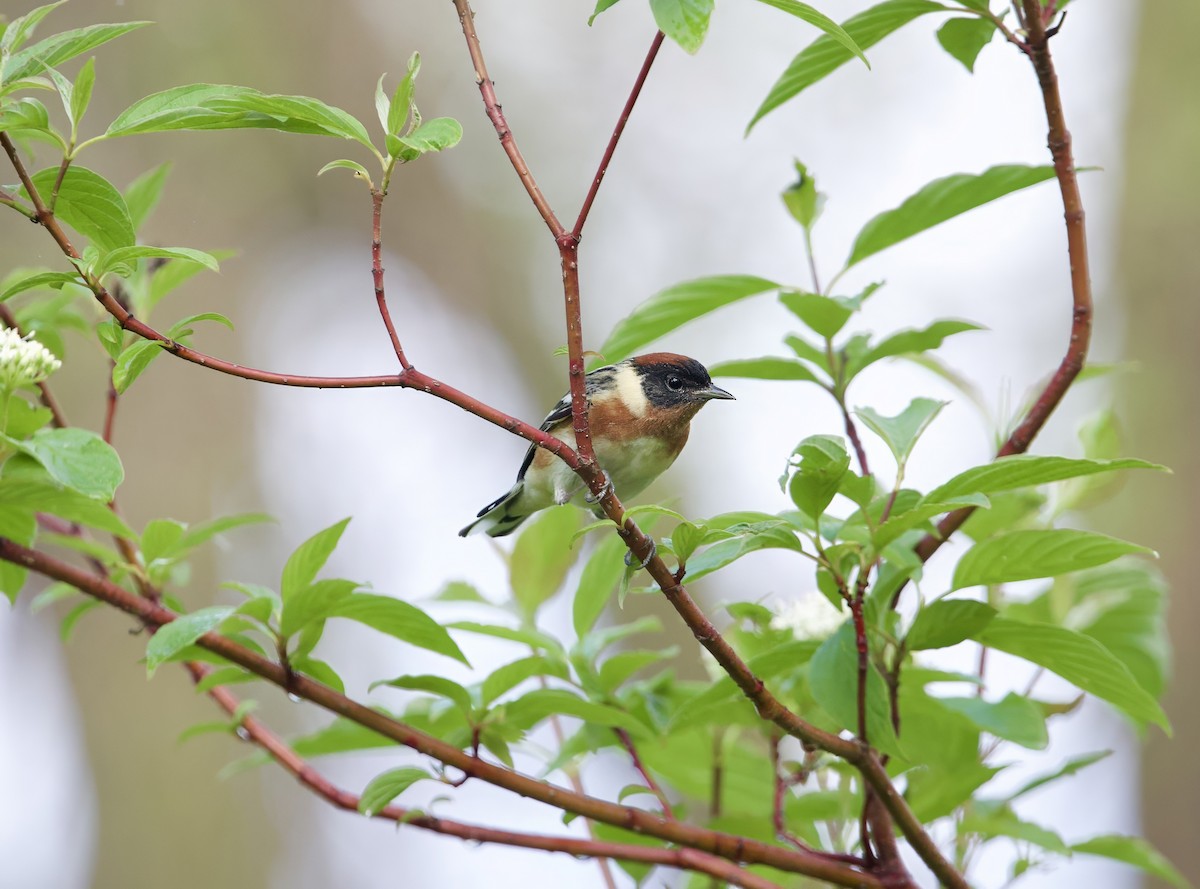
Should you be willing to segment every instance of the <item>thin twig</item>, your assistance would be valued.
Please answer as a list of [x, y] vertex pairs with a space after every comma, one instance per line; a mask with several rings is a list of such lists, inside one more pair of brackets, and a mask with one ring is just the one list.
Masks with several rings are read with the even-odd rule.
[[675, 816], [668, 798], [665, 793], [642, 762], [632, 738], [626, 730], [615, 726], [613, 731], [628, 754], [635, 769], [642, 778], [646, 785], [658, 800], [664, 815], [668, 819], [675, 820]]
[[372, 216], [372, 241], [371, 245], [372, 261], [372, 273], [377, 305], [397, 358], [403, 370], [407, 371], [413, 369], [406, 357], [394, 326], [386, 300], [384, 284], [384, 270], [382, 265], [381, 222], [383, 200], [385, 196], [383, 192], [372, 190], [371, 194], [373, 211]]

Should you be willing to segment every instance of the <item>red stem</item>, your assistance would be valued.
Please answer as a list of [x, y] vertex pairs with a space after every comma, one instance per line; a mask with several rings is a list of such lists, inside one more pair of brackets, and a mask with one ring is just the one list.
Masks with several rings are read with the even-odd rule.
[[394, 349], [397, 358], [403, 370], [407, 371], [413, 369], [406, 357], [392, 320], [386, 301], [384, 285], [384, 271], [381, 258], [381, 219], [384, 194], [373, 189], [371, 193], [373, 210], [372, 217], [372, 272], [374, 288], [378, 308]]
[[675, 820], [675, 816], [667, 796], [643, 763], [631, 737], [625, 729], [619, 728], [612, 729], [629, 755], [633, 765], [647, 786], [659, 801], [664, 815], [668, 819]]

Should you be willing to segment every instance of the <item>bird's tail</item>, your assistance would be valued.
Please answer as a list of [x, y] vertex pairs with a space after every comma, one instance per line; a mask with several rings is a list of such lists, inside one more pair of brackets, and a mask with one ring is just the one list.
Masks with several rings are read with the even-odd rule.
[[480, 510], [477, 519], [459, 531], [459, 536], [465, 537], [473, 533], [482, 532], [493, 538], [509, 535], [528, 517], [528, 513], [519, 510], [519, 501], [524, 485], [520, 480], [509, 492]]

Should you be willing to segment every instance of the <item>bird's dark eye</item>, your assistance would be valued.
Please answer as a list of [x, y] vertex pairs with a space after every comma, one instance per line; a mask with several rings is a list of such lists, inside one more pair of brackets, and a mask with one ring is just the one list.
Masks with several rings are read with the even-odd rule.
[[682, 389], [684, 384], [680, 377], [672, 375], [668, 377], [666, 383], [668, 388], [673, 391], [678, 391]]

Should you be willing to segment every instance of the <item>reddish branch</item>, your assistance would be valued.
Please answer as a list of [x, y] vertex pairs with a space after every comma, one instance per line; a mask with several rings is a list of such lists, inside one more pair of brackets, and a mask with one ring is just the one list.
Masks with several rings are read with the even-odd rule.
[[674, 820], [675, 816], [669, 801], [665, 793], [642, 762], [632, 738], [626, 730], [621, 728], [614, 728], [613, 730], [621, 744], [628, 754], [634, 767], [641, 777], [650, 791], [654, 794], [662, 808], [664, 816], [669, 819]]
[[[478, 843], [492, 843], [569, 854], [576, 857], [591, 857], [648, 863], [704, 873], [745, 889], [779, 889], [777, 884], [747, 872], [732, 862], [692, 849], [656, 848], [567, 837], [542, 835], [493, 829], [427, 815], [395, 805], [387, 805], [370, 816]], [[247, 739], [260, 747], [278, 764], [315, 794], [336, 807], [358, 813], [361, 797], [334, 785], [261, 722], [250, 716], [241, 716], [239, 724]], [[209, 690], [209, 696], [231, 717], [238, 716], [239, 700], [224, 687]], [[190, 661], [186, 666], [194, 681], [199, 682], [211, 672], [208, 668]]]
[[[746, 838], [668, 820], [655, 814], [575, 793], [474, 757], [468, 753], [361, 704], [324, 685], [298, 674], [289, 676], [283, 667], [212, 631], [201, 636], [195, 643], [287, 691], [472, 777], [575, 814], [711, 854], [734, 862], [767, 864], [789, 872], [805, 874], [837, 885], [881, 887], [873, 877], [821, 856], [783, 848]], [[157, 604], [70, 564], [0, 537], [0, 558], [64, 583], [138, 618], [148, 626], [160, 627], [174, 620], [177, 615]]]
[[392, 320], [386, 301], [384, 283], [384, 270], [382, 265], [381, 218], [384, 193], [372, 189], [371, 193], [373, 210], [372, 239], [371, 247], [372, 259], [372, 273], [377, 305], [397, 358], [404, 371], [413, 369], [406, 357]]
[[[1029, 55], [1042, 93], [1048, 128], [1048, 144], [1062, 198], [1067, 239], [1073, 309], [1068, 344], [1060, 364], [1030, 410], [997, 453], [997, 457], [1024, 453], [1052, 414], [1084, 366], [1090, 342], [1093, 316], [1093, 300], [1091, 287], [1084, 211], [1073, 157], [1071, 136], [1066, 126], [1063, 105], [1049, 43], [1048, 22], [1054, 11], [1042, 9], [1037, 0], [1022, 0], [1027, 38], [1024, 42], [1010, 32], [1006, 36]], [[949, 513], [938, 525], [936, 534], [927, 535], [917, 546], [916, 553], [922, 561], [927, 561], [973, 512], [973, 507]], [[893, 607], [901, 594], [899, 589], [893, 599]]]

